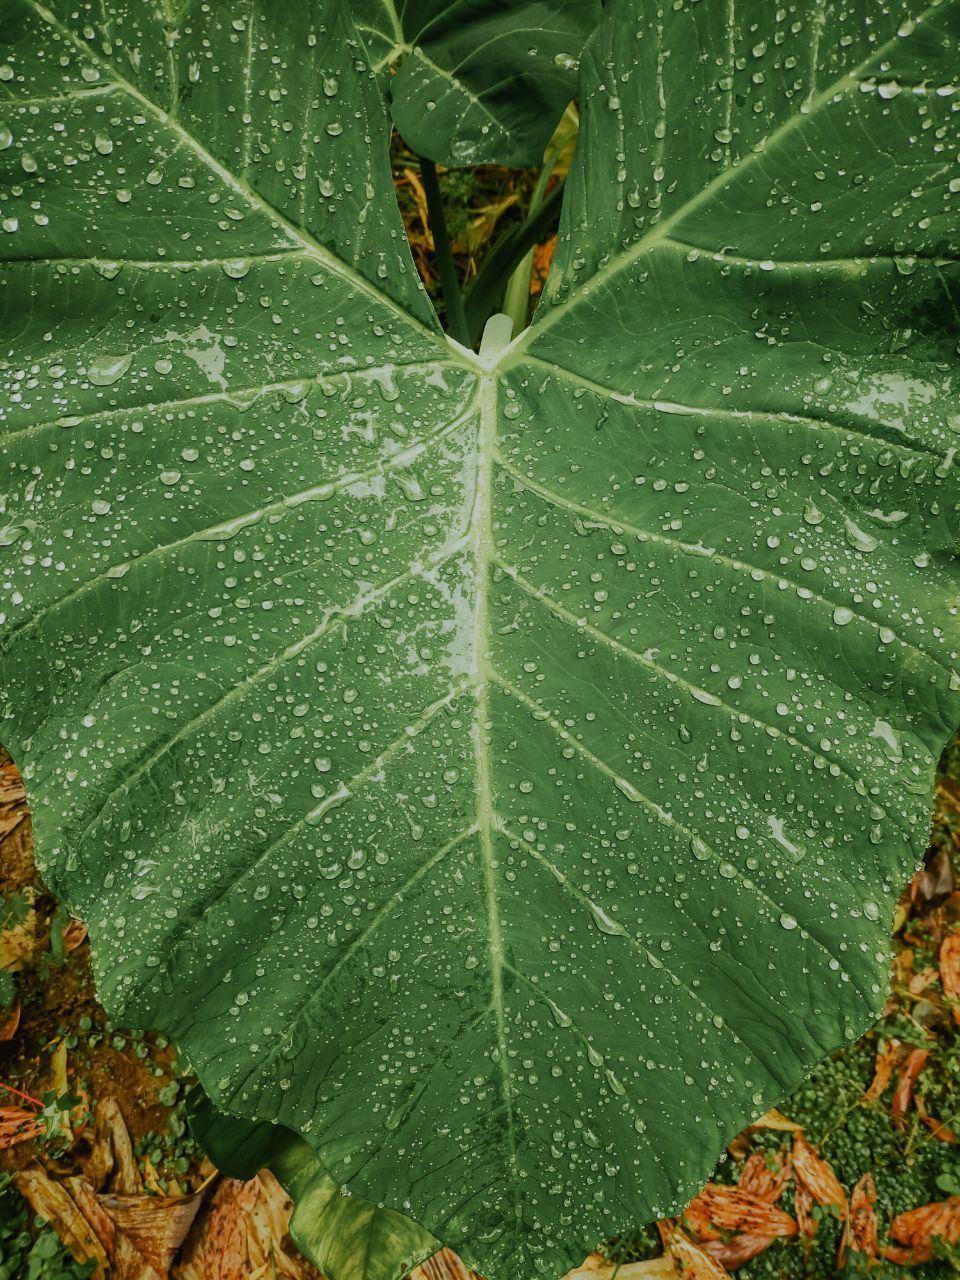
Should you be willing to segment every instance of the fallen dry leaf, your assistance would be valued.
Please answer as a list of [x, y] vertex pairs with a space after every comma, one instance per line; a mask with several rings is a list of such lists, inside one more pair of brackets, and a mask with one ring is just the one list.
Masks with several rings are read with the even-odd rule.
[[875, 1206], [876, 1192], [872, 1176], [867, 1172], [858, 1181], [851, 1194], [849, 1209], [837, 1254], [837, 1268], [844, 1269], [847, 1250], [865, 1256], [870, 1266], [878, 1261], [878, 1224]]
[[144, 1185], [134, 1154], [128, 1131], [117, 1102], [111, 1098], [101, 1100], [95, 1109], [93, 1148], [85, 1170], [87, 1178], [97, 1192], [108, 1190], [119, 1195], [142, 1195]]
[[14, 764], [10, 763], [0, 766], [0, 841], [10, 834], [27, 816], [26, 798], [20, 774]]
[[914, 1103], [922, 1121], [936, 1139], [950, 1143], [958, 1141], [957, 1134], [943, 1122], [939, 1121], [928, 1113], [922, 1095], [916, 1094], [914, 1098]]
[[261, 1267], [270, 1280], [301, 1280], [303, 1269], [298, 1253], [285, 1253], [279, 1246], [287, 1237], [290, 1218], [294, 1203], [269, 1170], [262, 1170], [259, 1176], [260, 1192], [250, 1215], [248, 1241], [251, 1262], [255, 1267]]
[[929, 965], [918, 973], [913, 974], [908, 983], [908, 990], [911, 995], [918, 996], [922, 994], [938, 977], [938, 969]]
[[734, 1236], [728, 1241], [711, 1241], [703, 1243], [701, 1248], [729, 1271], [735, 1270], [753, 1259], [776, 1242], [778, 1236], [760, 1235], [742, 1233]]
[[6, 928], [0, 928], [0, 969], [12, 973], [19, 972], [28, 965], [33, 957], [36, 945], [36, 914], [33, 903], [34, 897], [32, 890], [28, 889], [23, 891], [27, 904], [25, 917], [18, 923]]
[[794, 1209], [800, 1233], [806, 1247], [816, 1233], [817, 1223], [813, 1215], [814, 1199], [809, 1189], [801, 1182], [796, 1187], [794, 1199]]
[[945, 995], [953, 1004], [952, 1015], [955, 1022], [960, 1026], [960, 932], [952, 932], [945, 937], [939, 950], [939, 966], [942, 986]]
[[701, 1241], [720, 1240], [732, 1233], [739, 1232], [768, 1236], [772, 1238], [797, 1235], [798, 1223], [786, 1212], [776, 1207], [768, 1200], [748, 1192], [739, 1187], [709, 1183], [687, 1207], [682, 1216], [684, 1222]]
[[27, 1201], [33, 1211], [50, 1225], [63, 1245], [75, 1260], [81, 1263], [92, 1260], [96, 1263], [91, 1280], [105, 1280], [109, 1266], [109, 1256], [106, 1249], [73, 1199], [63, 1187], [51, 1179], [37, 1166], [19, 1172], [14, 1179], [17, 1188]]
[[45, 1132], [46, 1123], [36, 1112], [15, 1106], [0, 1107], [0, 1150], [8, 1149], [20, 1143], [32, 1140]]
[[[114, 1261], [124, 1264], [123, 1269], [131, 1268], [131, 1279], [136, 1273], [131, 1267], [143, 1263], [163, 1278], [167, 1275], [176, 1253], [185, 1239], [205, 1195], [205, 1189], [186, 1197], [123, 1196], [107, 1193], [97, 1197], [99, 1204], [116, 1228]], [[119, 1269], [115, 1264], [111, 1280], [120, 1280], [116, 1273]]]
[[564, 1280], [683, 1280], [675, 1267], [672, 1258], [666, 1255], [653, 1259], [627, 1264], [619, 1264], [611, 1263], [598, 1254], [592, 1254], [581, 1266], [568, 1273]]
[[411, 1273], [410, 1280], [475, 1280], [475, 1273], [451, 1250], [444, 1248], [426, 1260]]
[[932, 1240], [939, 1238], [949, 1243], [957, 1243], [960, 1239], [960, 1197], [951, 1197], [943, 1202], [935, 1202], [898, 1215], [893, 1220], [890, 1227], [890, 1237], [907, 1248], [888, 1246], [884, 1251], [884, 1256], [895, 1262], [912, 1265], [932, 1260]]
[[670, 1220], [666, 1220], [656, 1223], [666, 1255], [671, 1258], [676, 1270], [684, 1280], [723, 1280], [727, 1275], [725, 1268], [698, 1245], [694, 1243], [676, 1223]]
[[0, 1010], [0, 1042], [7, 1042], [12, 1040], [18, 1029], [21, 1015], [21, 1004], [18, 1000], [8, 1011]]
[[790, 1156], [776, 1155], [772, 1167], [768, 1162], [766, 1155], [758, 1152], [751, 1155], [745, 1162], [738, 1184], [742, 1191], [773, 1204], [778, 1200], [792, 1172]]
[[946, 846], [940, 846], [932, 855], [921, 869], [916, 873], [911, 884], [911, 898], [916, 914], [922, 914], [925, 909], [940, 902], [949, 897], [955, 887], [953, 868], [949, 850]]
[[898, 1127], [903, 1127], [905, 1116], [911, 1102], [917, 1079], [924, 1067], [929, 1053], [927, 1049], [916, 1048], [910, 1051], [899, 1071], [898, 1082], [891, 1105], [891, 1109], [894, 1122]]
[[62, 932], [62, 944], [65, 952], [68, 953], [76, 949], [87, 938], [87, 926], [80, 920], [71, 918]]
[[892, 1077], [894, 1071], [900, 1059], [902, 1048], [901, 1042], [895, 1038], [882, 1043], [876, 1055], [874, 1076], [870, 1085], [864, 1094], [864, 1100], [871, 1101], [879, 1100], [885, 1091]]
[[794, 1141], [792, 1155], [793, 1170], [797, 1183], [805, 1188], [817, 1204], [837, 1210], [842, 1217], [847, 1213], [847, 1196], [830, 1166], [801, 1134], [796, 1134]]

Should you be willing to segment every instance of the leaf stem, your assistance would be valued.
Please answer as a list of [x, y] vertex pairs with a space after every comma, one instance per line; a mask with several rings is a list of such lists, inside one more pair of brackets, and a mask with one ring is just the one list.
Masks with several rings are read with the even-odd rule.
[[43, 1103], [30, 1095], [19, 1090], [14, 1087], [0, 1081], [0, 1088], [29, 1103], [39, 1109], [43, 1110]]
[[450, 241], [435, 164], [432, 160], [421, 156], [419, 161], [424, 190], [426, 196], [429, 220], [449, 329], [451, 336], [464, 346], [472, 345]]
[[465, 312], [470, 334], [470, 346], [476, 340], [489, 316], [499, 306], [505, 279], [511, 275], [527, 254], [543, 237], [557, 215], [562, 201], [564, 184], [561, 180], [524, 223], [508, 232], [500, 239], [485, 259], [466, 297]]

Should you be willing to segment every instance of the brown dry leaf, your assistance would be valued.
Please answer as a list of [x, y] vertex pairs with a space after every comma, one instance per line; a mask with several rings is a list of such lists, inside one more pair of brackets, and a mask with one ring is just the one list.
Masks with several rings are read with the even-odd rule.
[[791, 1216], [768, 1201], [739, 1187], [709, 1183], [687, 1207], [682, 1216], [684, 1222], [701, 1241], [719, 1240], [730, 1233], [740, 1232], [775, 1237], [789, 1237], [797, 1234], [798, 1224]]
[[62, 932], [62, 944], [65, 952], [69, 953], [76, 949], [87, 938], [87, 926], [80, 920], [71, 918]]
[[941, 1141], [950, 1143], [958, 1141], [957, 1134], [943, 1122], [939, 1121], [928, 1113], [922, 1095], [916, 1094], [914, 1100], [916, 1108], [922, 1121], [931, 1132], [934, 1137]]
[[914, 877], [910, 889], [912, 902], [917, 913], [922, 914], [927, 908], [948, 898], [955, 888], [954, 874], [949, 849], [944, 845], [939, 847]]
[[753, 1154], [746, 1160], [738, 1184], [742, 1191], [773, 1204], [778, 1200], [792, 1173], [792, 1169], [789, 1155], [779, 1154], [775, 1157], [773, 1165], [768, 1164], [767, 1158], [762, 1152]]
[[106, 1249], [73, 1199], [63, 1187], [53, 1181], [38, 1166], [20, 1171], [15, 1178], [15, 1184], [34, 1212], [48, 1222], [64, 1246], [77, 1262], [96, 1261], [96, 1266], [91, 1280], [105, 1280], [109, 1266], [109, 1256]]
[[134, 1153], [128, 1131], [118, 1104], [114, 1099], [102, 1099], [96, 1107], [93, 1149], [86, 1170], [86, 1176], [97, 1192], [107, 1189], [118, 1195], [133, 1196], [142, 1194], [144, 1185]]
[[806, 1244], [816, 1234], [817, 1223], [813, 1215], [814, 1198], [808, 1188], [801, 1183], [796, 1186], [794, 1201], [794, 1209], [799, 1228], [800, 1234]]
[[134, 1196], [103, 1194], [97, 1197], [100, 1206], [112, 1221], [116, 1229], [115, 1248], [111, 1280], [139, 1277], [145, 1266], [163, 1277], [167, 1276], [174, 1258], [186, 1236], [206, 1193], [205, 1188], [187, 1197]]
[[774, 1107], [748, 1126], [752, 1129], [759, 1129], [763, 1128], [783, 1131], [798, 1132], [803, 1131], [803, 1126], [790, 1120]]
[[960, 932], [952, 932], [945, 937], [939, 950], [939, 966], [942, 986], [945, 996], [955, 1004], [952, 1010], [953, 1020], [960, 1026]]
[[924, 1067], [929, 1054], [929, 1050], [917, 1048], [910, 1051], [900, 1069], [897, 1087], [892, 1101], [891, 1108], [894, 1123], [899, 1127], [903, 1127], [904, 1119], [912, 1098], [917, 1079]]
[[796, 1134], [792, 1154], [792, 1161], [795, 1178], [810, 1194], [815, 1202], [822, 1206], [837, 1209], [842, 1217], [847, 1213], [847, 1199], [846, 1194], [830, 1166], [801, 1134]]
[[885, 1091], [892, 1077], [894, 1071], [899, 1061], [902, 1050], [902, 1044], [898, 1039], [883, 1042], [875, 1058], [875, 1070], [873, 1080], [863, 1096], [865, 1101], [877, 1101]]
[[20, 1143], [32, 1140], [45, 1132], [47, 1123], [36, 1113], [17, 1106], [0, 1107], [0, 1150], [8, 1149]]
[[837, 1254], [837, 1268], [843, 1270], [847, 1250], [864, 1255], [871, 1267], [878, 1261], [878, 1224], [875, 1206], [876, 1192], [872, 1176], [867, 1172], [857, 1182], [851, 1194], [849, 1209]]
[[471, 209], [471, 213], [475, 215], [471, 219], [467, 235], [467, 248], [471, 254], [477, 253], [490, 238], [503, 214], [519, 202], [519, 196], [512, 190], [498, 200], [485, 205]]
[[656, 1223], [666, 1255], [671, 1258], [678, 1273], [685, 1280], [723, 1280], [728, 1275], [723, 1265], [691, 1240], [681, 1228], [672, 1220], [666, 1220]]
[[444, 1248], [425, 1261], [411, 1273], [410, 1280], [475, 1280], [476, 1274], [451, 1250]]
[[7, 1042], [12, 1040], [18, 1029], [21, 1015], [21, 1004], [18, 1000], [8, 1012], [0, 1011], [0, 1042]]
[[926, 968], [915, 974], [910, 979], [908, 984], [908, 990], [911, 995], [916, 996], [922, 995], [927, 989], [938, 977], [938, 970], [932, 966]]
[[25, 918], [22, 922], [10, 928], [0, 930], [0, 969], [12, 973], [19, 972], [27, 966], [33, 957], [36, 945], [36, 913], [34, 907], [34, 895], [32, 889], [28, 888], [22, 891], [29, 904]]
[[728, 1270], [733, 1271], [746, 1264], [777, 1241], [778, 1236], [760, 1235], [742, 1233], [734, 1236], [728, 1241], [710, 1241], [703, 1244], [701, 1248]]
[[957, 1243], [960, 1239], [960, 1197], [951, 1197], [943, 1202], [935, 1202], [898, 1215], [893, 1220], [890, 1227], [890, 1237], [906, 1248], [887, 1246], [883, 1255], [892, 1261], [912, 1265], [931, 1260], [933, 1239], [939, 1238], [949, 1243]]
[[269, 1170], [262, 1170], [259, 1176], [259, 1195], [250, 1214], [248, 1241], [251, 1263], [256, 1267], [262, 1267], [272, 1280], [300, 1280], [304, 1273], [298, 1253], [287, 1253], [283, 1246], [287, 1238], [293, 1202]]
[[259, 1183], [256, 1177], [246, 1182], [225, 1178], [219, 1183], [200, 1217], [196, 1220], [173, 1272], [173, 1280], [244, 1280], [248, 1262], [248, 1214], [256, 1202], [259, 1191]]
[[675, 1267], [672, 1258], [666, 1255], [653, 1259], [627, 1264], [613, 1264], [595, 1252], [581, 1266], [568, 1273], [564, 1280], [627, 1280], [681, 1280], [681, 1276]]
[[556, 248], [557, 236], [553, 235], [543, 244], [536, 246], [533, 252], [533, 259], [530, 280], [530, 294], [534, 296], [539, 295], [543, 288], [549, 271]]
[[24, 819], [28, 813], [24, 788], [18, 770], [14, 764], [10, 763], [0, 766], [0, 841], [10, 834]]

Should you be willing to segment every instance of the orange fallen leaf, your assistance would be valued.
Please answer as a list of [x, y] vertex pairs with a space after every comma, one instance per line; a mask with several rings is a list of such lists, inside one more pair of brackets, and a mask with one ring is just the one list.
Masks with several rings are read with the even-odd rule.
[[883, 1255], [892, 1261], [909, 1265], [914, 1265], [931, 1260], [933, 1240], [938, 1238], [948, 1243], [957, 1243], [960, 1239], [960, 1197], [951, 1197], [943, 1202], [935, 1202], [898, 1215], [893, 1220], [890, 1227], [890, 1237], [906, 1249], [888, 1245]]
[[24, 788], [18, 771], [15, 765], [11, 763], [0, 766], [0, 839], [4, 839], [26, 818], [28, 813]]
[[939, 965], [941, 982], [945, 996], [954, 1003], [952, 1014], [955, 1023], [960, 1024], [960, 932], [952, 932], [944, 938], [939, 951]]
[[926, 1063], [929, 1050], [917, 1048], [910, 1051], [899, 1071], [898, 1082], [891, 1105], [893, 1120], [898, 1127], [903, 1127], [905, 1115], [909, 1107], [917, 1080]]
[[0, 1042], [10, 1041], [16, 1033], [19, 1026], [21, 1011], [21, 1004], [18, 1000], [8, 1011], [0, 1011]]
[[708, 1183], [683, 1212], [683, 1221], [701, 1241], [718, 1240], [731, 1233], [740, 1232], [763, 1235], [789, 1237], [797, 1234], [797, 1223], [788, 1213], [776, 1207], [769, 1201], [735, 1186]]
[[775, 1163], [771, 1166], [763, 1153], [753, 1153], [746, 1161], [738, 1183], [740, 1190], [773, 1204], [778, 1200], [792, 1172], [790, 1158], [775, 1157]]
[[794, 1202], [794, 1209], [800, 1233], [806, 1247], [816, 1233], [817, 1223], [813, 1215], [814, 1198], [808, 1188], [803, 1183], [798, 1183], [795, 1191]]
[[43, 1134], [46, 1129], [46, 1122], [34, 1112], [16, 1106], [0, 1107], [0, 1150], [8, 1149], [20, 1143], [33, 1140]]
[[878, 1226], [875, 1206], [876, 1192], [872, 1176], [867, 1172], [858, 1181], [851, 1194], [849, 1209], [837, 1254], [837, 1269], [843, 1270], [847, 1250], [864, 1255], [871, 1266], [878, 1261]]
[[742, 1233], [734, 1236], [728, 1241], [711, 1241], [703, 1243], [701, 1248], [728, 1270], [733, 1271], [744, 1265], [774, 1244], [779, 1237], [775, 1236]]
[[928, 1113], [922, 1095], [916, 1094], [914, 1100], [916, 1108], [922, 1121], [931, 1132], [934, 1137], [941, 1141], [952, 1143], [957, 1141], [957, 1134], [944, 1123], [939, 1121]]
[[792, 1162], [795, 1176], [799, 1185], [803, 1186], [817, 1204], [838, 1210], [841, 1216], [847, 1213], [847, 1196], [830, 1166], [801, 1134], [796, 1134], [792, 1154]]
[[908, 985], [908, 989], [911, 995], [917, 996], [923, 993], [938, 977], [938, 970], [934, 967], [928, 966], [911, 977]]
[[670, 1220], [657, 1222], [657, 1227], [665, 1253], [672, 1261], [683, 1280], [723, 1280], [727, 1275], [725, 1268], [698, 1245], [694, 1243], [676, 1223]]
[[864, 1100], [873, 1101], [879, 1100], [885, 1091], [891, 1079], [902, 1052], [902, 1044], [897, 1038], [883, 1043], [876, 1056], [874, 1077], [870, 1085], [864, 1094]]

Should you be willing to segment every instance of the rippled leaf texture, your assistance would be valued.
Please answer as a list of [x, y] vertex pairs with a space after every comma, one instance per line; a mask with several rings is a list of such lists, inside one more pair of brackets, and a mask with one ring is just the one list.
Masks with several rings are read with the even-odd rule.
[[45, 875], [90, 928], [104, 1000], [115, 1020], [162, 1026], [178, 1038], [216, 1104], [301, 1131], [332, 1175], [362, 1197], [408, 1212], [492, 1277], [565, 1270], [596, 1237], [680, 1208], [703, 1181], [721, 1144], [786, 1094], [820, 1056], [867, 1025], [882, 1004], [892, 901], [925, 845], [934, 757], [957, 720], [957, 306], [955, 71], [960, 5], [651, 5], [615, 0], [590, 44], [581, 75], [584, 124], [551, 281], [532, 328], [505, 350], [471, 358], [440, 336], [414, 279], [386, 170], [384, 119], [345, 18], [333, 1], [262, 9], [192, 6], [175, 15], [71, 1], [52, 13], [23, 2], [3, 73], [4, 255], [5, 454], [16, 480], [5, 518], [5, 738], [24, 768]]
[[568, 102], [576, 95], [578, 58], [585, 40], [600, 19], [599, 0], [514, 0], [506, 5], [498, 0], [367, 0], [351, 0], [354, 17], [390, 105], [397, 128], [411, 148], [441, 163], [452, 166], [488, 162], [517, 166], [538, 165], [555, 126]]
[[289, 1230], [299, 1249], [331, 1280], [396, 1280], [439, 1249], [439, 1243], [412, 1219], [374, 1205], [360, 1197], [342, 1195], [336, 1182], [329, 1176], [306, 1141], [282, 1126], [246, 1121], [217, 1111], [197, 1086], [187, 1100], [192, 1133], [220, 1170], [235, 1178], [248, 1180], [268, 1166], [295, 1202]]

